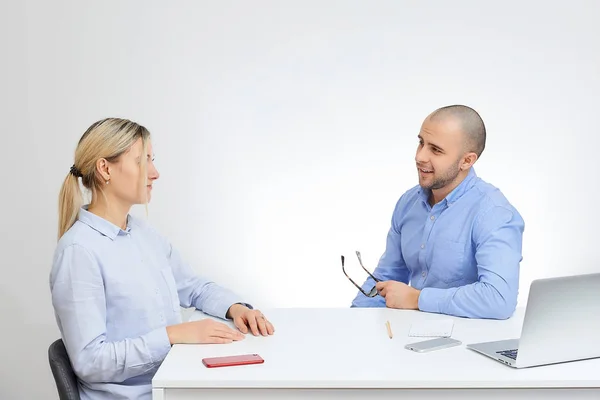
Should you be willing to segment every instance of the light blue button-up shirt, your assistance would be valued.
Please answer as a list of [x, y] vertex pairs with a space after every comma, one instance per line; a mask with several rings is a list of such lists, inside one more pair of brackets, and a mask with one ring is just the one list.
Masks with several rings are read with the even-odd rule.
[[85, 206], [79, 212], [78, 219], [70, 230], [60, 239], [55, 252], [50, 278], [50, 286], [57, 323], [75, 371], [79, 379], [81, 399], [151, 399], [151, 379], [171, 347], [165, 326], [181, 323], [180, 307], [194, 307], [214, 316], [224, 318], [230, 305], [242, 302], [234, 293], [196, 275], [172, 246], [144, 221], [128, 215], [127, 229], [123, 230], [111, 223], [87, 211]]
[[[428, 201], [430, 191], [415, 186], [404, 194], [396, 204], [387, 238], [386, 248], [373, 274], [378, 279], [404, 282], [421, 291], [417, 307], [422, 311], [474, 318], [506, 319], [510, 317], [516, 308], [519, 282], [519, 271], [522, 258], [522, 240], [524, 229], [524, 221], [518, 212], [497, 188], [477, 177], [472, 167], [466, 178], [443, 200], [431, 207]], [[385, 299], [380, 296], [369, 298], [359, 292], [352, 303], [352, 307], [385, 307]], [[370, 276], [362, 286], [365, 291], [371, 290], [375, 283]]]

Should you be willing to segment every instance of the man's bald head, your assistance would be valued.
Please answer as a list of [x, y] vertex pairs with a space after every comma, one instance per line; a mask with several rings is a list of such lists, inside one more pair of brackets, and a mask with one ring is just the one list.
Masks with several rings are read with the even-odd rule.
[[450, 105], [438, 109], [428, 116], [431, 121], [440, 122], [446, 119], [453, 119], [461, 125], [465, 140], [466, 151], [477, 153], [478, 159], [485, 148], [486, 136], [486, 131], [484, 123], [479, 114], [473, 109], [467, 106], [461, 105]]

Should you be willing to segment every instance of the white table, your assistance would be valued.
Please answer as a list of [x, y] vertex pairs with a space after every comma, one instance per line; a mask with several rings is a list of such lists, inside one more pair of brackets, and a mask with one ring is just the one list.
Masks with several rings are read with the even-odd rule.
[[[503, 321], [466, 319], [414, 311], [383, 309], [284, 309], [262, 310], [277, 328], [274, 336], [256, 337], [249, 335], [242, 341], [225, 345], [174, 345], [153, 379], [153, 400], [223, 399], [288, 399], [305, 398], [309, 393], [313, 398], [324, 399], [343, 398], [350, 399], [398, 399], [416, 396], [420, 399], [442, 398], [447, 399], [526, 399], [536, 398], [553, 399], [600, 399], [600, 359], [596, 359], [516, 370], [465, 348], [466, 343], [519, 337], [524, 310], [519, 309], [511, 319]], [[427, 353], [417, 353], [404, 349], [404, 344], [426, 339], [407, 336], [412, 321], [451, 317], [455, 321], [452, 337], [462, 341], [464, 345]], [[202, 358], [257, 353], [265, 359], [265, 364], [208, 369], [202, 363]], [[385, 324], [389, 319], [394, 339], [389, 339]], [[196, 312], [191, 319], [205, 318], [203, 314]]]

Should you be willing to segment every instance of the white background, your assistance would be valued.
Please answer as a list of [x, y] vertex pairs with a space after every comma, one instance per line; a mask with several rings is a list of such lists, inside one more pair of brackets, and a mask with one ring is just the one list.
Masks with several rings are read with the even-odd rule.
[[488, 128], [487, 148], [475, 166], [478, 176], [500, 188], [525, 219], [524, 256], [521, 272], [520, 306], [524, 304], [532, 278], [598, 271], [597, 210], [598, 109], [600, 105], [600, 3], [593, 1], [549, 2], [403, 1], [134, 1], [1, 1], [1, 107], [2, 135], [1, 258], [3, 277], [0, 281], [1, 332], [0, 399], [57, 399], [47, 360], [47, 347], [58, 335], [49, 296], [48, 279], [57, 231], [57, 194], [72, 163], [76, 142], [91, 123], [106, 116], [128, 117], [151, 130], [161, 177], [154, 189], [149, 218], [180, 250], [197, 271], [238, 292], [258, 307], [348, 307], [356, 291], [341, 273], [339, 255], [345, 254], [354, 261], [350, 271], [362, 282], [352, 251], [360, 249], [367, 265], [373, 269], [383, 250], [393, 208], [400, 194], [417, 183], [414, 161], [419, 126], [428, 113], [441, 106], [460, 102], [479, 110]]

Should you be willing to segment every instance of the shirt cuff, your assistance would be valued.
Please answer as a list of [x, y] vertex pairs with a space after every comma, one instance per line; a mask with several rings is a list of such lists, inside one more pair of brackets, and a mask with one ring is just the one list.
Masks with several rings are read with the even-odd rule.
[[239, 304], [244, 306], [250, 309], [251, 310], [253, 310], [253, 306], [251, 304], [240, 302], [236, 302], [238, 303], [234, 303], [231, 305]]
[[169, 338], [167, 332], [166, 327], [161, 327], [152, 331], [145, 335], [145, 340], [146, 344], [150, 357], [152, 363], [158, 363], [162, 362], [170, 350], [171, 346]]
[[448, 303], [448, 298], [452, 293], [446, 289], [434, 288], [423, 288], [420, 293], [418, 301], [418, 306], [419, 310], [426, 312], [437, 313], [442, 313]]
[[361, 294], [359, 294], [352, 302], [350, 308], [375, 308], [386, 307], [385, 299], [383, 297], [379, 296], [372, 298], [367, 297]]
[[253, 308], [242, 301], [239, 297], [232, 293], [228, 291], [224, 291], [213, 295], [214, 297], [204, 303], [204, 307], [200, 308], [196, 307], [205, 313], [225, 320], [226, 319], [226, 314], [230, 307], [235, 304], [241, 304], [246, 306], [249, 308]]

